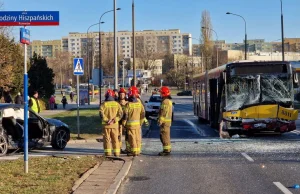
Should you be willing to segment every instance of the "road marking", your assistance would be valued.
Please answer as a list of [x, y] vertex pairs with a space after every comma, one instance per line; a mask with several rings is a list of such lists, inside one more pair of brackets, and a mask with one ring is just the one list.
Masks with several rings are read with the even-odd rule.
[[293, 193], [289, 191], [286, 187], [279, 182], [273, 182], [273, 184], [274, 184], [285, 194], [293, 194]]
[[255, 161], [250, 157], [250, 156], [245, 153], [241, 153], [248, 161], [253, 162]]

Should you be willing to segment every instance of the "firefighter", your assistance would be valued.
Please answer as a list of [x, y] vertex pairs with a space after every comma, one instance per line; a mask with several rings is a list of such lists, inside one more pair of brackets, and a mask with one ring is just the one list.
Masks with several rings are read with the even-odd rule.
[[[119, 121], [119, 141], [120, 143], [121, 153], [126, 153], [130, 152], [130, 149], [128, 140], [128, 136], [126, 132], [126, 128], [122, 125], [122, 121]], [[123, 113], [124, 113], [124, 111], [125, 107], [128, 102], [126, 98], [126, 90], [124, 88], [120, 88], [119, 93], [118, 91], [119, 100], [119, 104], [121, 105]], [[123, 151], [122, 148], [122, 134], [123, 130], [125, 133], [125, 137], [126, 151]]]
[[165, 86], [163, 86], [160, 91], [162, 99], [162, 102], [159, 110], [158, 121], [157, 121], [160, 128], [160, 139], [163, 145], [163, 151], [159, 153], [159, 156], [166, 156], [170, 154], [171, 150], [170, 134], [170, 130], [172, 119], [172, 107], [173, 105], [171, 99], [172, 99], [170, 93], [171, 95], [169, 88]]
[[128, 138], [131, 150], [132, 151], [126, 155], [131, 156], [137, 156], [140, 154], [141, 136], [141, 126], [143, 122], [145, 115], [145, 111], [144, 107], [137, 99], [138, 92], [137, 88], [133, 86], [133, 87], [130, 88], [128, 96], [129, 96], [128, 101], [129, 101], [126, 105], [126, 107], [124, 113], [124, 117], [123, 124], [128, 132]]
[[108, 89], [105, 95], [105, 102], [102, 103], [100, 107], [100, 115], [102, 122], [103, 139], [104, 139], [103, 143], [105, 156], [111, 156], [112, 154], [112, 149], [113, 147], [114, 155], [117, 157], [121, 156], [120, 155], [120, 148], [118, 136], [119, 136], [119, 122], [123, 115], [123, 112], [121, 107], [119, 103], [115, 101], [114, 97], [115, 97], [114, 91], [110, 89]]

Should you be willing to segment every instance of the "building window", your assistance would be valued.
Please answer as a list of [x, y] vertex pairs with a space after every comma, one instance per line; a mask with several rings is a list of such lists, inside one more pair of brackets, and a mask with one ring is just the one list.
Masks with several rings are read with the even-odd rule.
[[129, 48], [129, 46], [126, 47]]
[[129, 50], [126, 51], [129, 52]]

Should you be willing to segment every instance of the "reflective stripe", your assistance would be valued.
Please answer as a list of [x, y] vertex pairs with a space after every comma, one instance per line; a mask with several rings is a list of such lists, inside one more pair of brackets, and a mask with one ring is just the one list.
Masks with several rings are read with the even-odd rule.
[[160, 121], [165, 122], [171, 122], [173, 120], [171, 118], [161, 117], [160, 116]]
[[139, 103], [130, 103], [129, 106], [131, 108], [141, 108], [141, 104]]
[[126, 126], [136, 126], [140, 125], [140, 121], [138, 120], [130, 120], [126, 122]]
[[163, 146], [164, 151], [166, 149], [171, 149], [171, 145], [167, 146]]
[[107, 102], [105, 103], [105, 107], [110, 108], [117, 108], [118, 107], [118, 103], [113, 101], [114, 102]]
[[107, 153], [111, 153], [112, 151], [112, 149], [104, 149], [104, 152]]
[[120, 149], [114, 149], [115, 154], [116, 153], [120, 153]]
[[137, 152], [138, 150], [138, 148], [132, 148], [131, 151], [133, 152]]

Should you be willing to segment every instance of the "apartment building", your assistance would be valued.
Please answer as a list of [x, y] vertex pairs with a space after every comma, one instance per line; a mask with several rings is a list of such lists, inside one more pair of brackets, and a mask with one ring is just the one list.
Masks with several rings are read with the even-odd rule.
[[[190, 38], [192, 34], [186, 33], [182, 33], [177, 29], [173, 29], [169, 30], [151, 30], [135, 31], [135, 39], [136, 51], [141, 51], [150, 48], [152, 52], [161, 53], [186, 54], [190, 55], [192, 52], [192, 46]], [[82, 56], [86, 55], [87, 47], [87, 43], [89, 39], [89, 48], [94, 51], [92, 52], [98, 56], [99, 50], [98, 51], [99, 43], [99, 32], [90, 32], [87, 37], [87, 33], [70, 32], [68, 37], [64, 37], [62, 41], [63, 47], [65, 51], [68, 44], [68, 51], [72, 53], [72, 55], [77, 56]], [[128, 31], [118, 31], [117, 33], [118, 55], [127, 58], [132, 58], [132, 32]], [[113, 32], [101, 32], [101, 37], [102, 45], [108, 45], [113, 46]]]
[[29, 46], [28, 44], [27, 50], [27, 54], [29, 58], [32, 57], [34, 52], [44, 57], [54, 57], [56, 51], [61, 51], [62, 49], [62, 41], [60, 40], [51, 40], [45, 41], [37, 40], [33, 40]]

